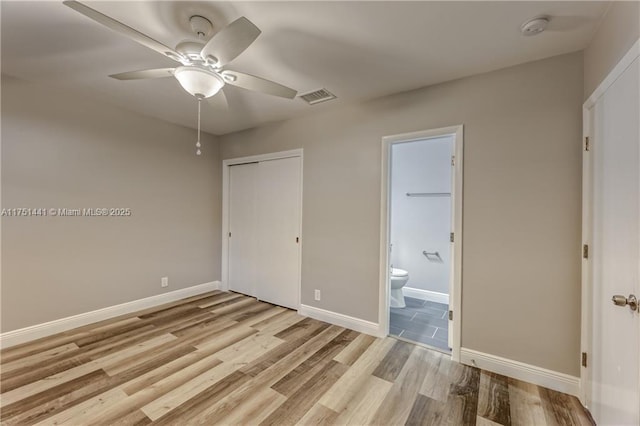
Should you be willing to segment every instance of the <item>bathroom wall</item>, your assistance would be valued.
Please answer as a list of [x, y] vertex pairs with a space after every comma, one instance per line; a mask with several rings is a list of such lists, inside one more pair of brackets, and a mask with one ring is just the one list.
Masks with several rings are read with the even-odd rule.
[[[409, 271], [409, 280], [405, 287], [433, 292], [449, 294], [450, 261], [451, 197], [408, 197], [406, 193], [451, 193], [451, 156], [453, 152], [453, 136], [392, 145], [391, 162], [391, 262], [394, 267]], [[429, 260], [423, 255], [423, 251], [440, 253], [441, 262]]]

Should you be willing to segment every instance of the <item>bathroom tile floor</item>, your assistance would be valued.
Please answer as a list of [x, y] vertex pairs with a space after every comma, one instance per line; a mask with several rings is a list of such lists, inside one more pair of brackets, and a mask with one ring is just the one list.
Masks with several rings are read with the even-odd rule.
[[390, 308], [390, 334], [419, 343], [425, 344], [436, 348], [446, 353], [450, 353], [447, 340], [448, 338], [448, 321], [447, 316], [448, 310], [448, 305], [429, 301], [422, 300], [405, 296], [406, 308]]

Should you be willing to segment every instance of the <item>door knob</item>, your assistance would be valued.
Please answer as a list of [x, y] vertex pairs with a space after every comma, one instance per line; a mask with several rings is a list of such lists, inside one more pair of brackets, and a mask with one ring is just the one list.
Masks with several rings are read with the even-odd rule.
[[634, 311], [638, 310], [638, 301], [635, 295], [631, 294], [627, 297], [620, 295], [614, 295], [612, 298], [613, 303], [617, 306], [624, 306], [628, 305], [631, 310]]

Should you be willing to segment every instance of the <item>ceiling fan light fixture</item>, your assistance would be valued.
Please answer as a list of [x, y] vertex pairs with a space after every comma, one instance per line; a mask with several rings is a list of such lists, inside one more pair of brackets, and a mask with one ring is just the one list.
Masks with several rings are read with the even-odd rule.
[[187, 67], [184, 66], [176, 68], [174, 75], [179, 82], [183, 89], [193, 96], [199, 98], [208, 98], [215, 95], [225, 84], [223, 79], [216, 73], [195, 67]]

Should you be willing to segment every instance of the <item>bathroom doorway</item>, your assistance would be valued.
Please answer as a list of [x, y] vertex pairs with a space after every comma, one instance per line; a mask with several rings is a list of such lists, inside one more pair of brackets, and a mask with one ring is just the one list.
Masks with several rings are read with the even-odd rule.
[[387, 137], [383, 138], [383, 207], [382, 231], [381, 299], [384, 303], [384, 313], [381, 308], [381, 324], [388, 335], [432, 348], [459, 358], [459, 328], [460, 304], [462, 175], [462, 126]]

